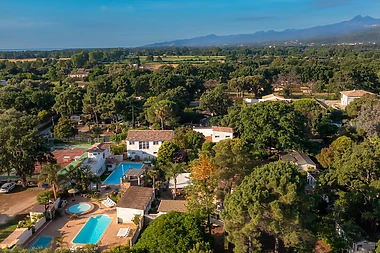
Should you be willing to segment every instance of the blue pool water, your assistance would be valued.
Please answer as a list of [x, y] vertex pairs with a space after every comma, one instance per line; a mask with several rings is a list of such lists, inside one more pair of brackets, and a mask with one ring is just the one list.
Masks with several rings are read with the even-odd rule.
[[107, 178], [103, 183], [104, 184], [115, 185], [119, 185], [120, 183], [120, 178], [130, 169], [140, 169], [143, 167], [143, 163], [131, 163], [126, 162], [119, 164], [119, 165]]
[[78, 214], [88, 211], [91, 207], [91, 205], [84, 203], [79, 203], [81, 204], [76, 204], [72, 206], [68, 209], [69, 211], [69, 212], [73, 213]]
[[98, 215], [100, 216], [91, 217], [82, 228], [73, 241], [73, 243], [78, 244], [95, 244], [99, 241], [112, 220], [113, 219], [106, 215]]
[[45, 248], [49, 245], [52, 240], [52, 237], [46, 236], [42, 236], [40, 237], [39, 237], [37, 241], [30, 247], [30, 249], [37, 248]]

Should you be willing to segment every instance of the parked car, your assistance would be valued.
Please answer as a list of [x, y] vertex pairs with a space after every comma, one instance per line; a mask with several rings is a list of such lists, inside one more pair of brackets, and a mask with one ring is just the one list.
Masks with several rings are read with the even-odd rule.
[[0, 193], [8, 193], [10, 192], [15, 188], [16, 184], [15, 182], [9, 182], [11, 183], [6, 183], [3, 185], [2, 186], [0, 189]]

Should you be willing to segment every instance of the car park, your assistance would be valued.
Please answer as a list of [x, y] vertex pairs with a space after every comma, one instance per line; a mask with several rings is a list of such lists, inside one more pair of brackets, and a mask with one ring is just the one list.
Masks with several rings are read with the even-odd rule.
[[10, 183], [6, 183], [2, 185], [0, 189], [0, 193], [8, 193], [10, 192], [15, 188], [16, 184], [15, 182], [8, 182]]

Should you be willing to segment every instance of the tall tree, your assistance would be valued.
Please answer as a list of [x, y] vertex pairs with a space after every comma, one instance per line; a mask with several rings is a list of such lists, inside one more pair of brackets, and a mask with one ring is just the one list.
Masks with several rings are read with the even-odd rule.
[[58, 175], [58, 173], [61, 169], [61, 165], [59, 164], [45, 164], [47, 165], [43, 166], [41, 170], [39, 175], [38, 180], [41, 183], [47, 183], [51, 185], [53, 191], [54, 199], [57, 199], [57, 191], [58, 191], [60, 187], [60, 183], [64, 178]]
[[55, 125], [54, 129], [54, 133], [56, 138], [65, 140], [66, 139], [73, 137], [77, 134], [78, 134], [78, 130], [75, 125], [77, 123], [76, 122], [64, 117], [63, 117], [61, 118], [60, 118], [57, 125]]
[[221, 85], [220, 85], [209, 92], [202, 95], [200, 101], [200, 108], [207, 110], [211, 113], [215, 115], [223, 115], [227, 113], [228, 107], [232, 105], [232, 100], [230, 99], [228, 94], [224, 91], [225, 87]]
[[167, 100], [162, 100], [157, 102], [156, 102], [147, 109], [147, 119], [150, 123], [154, 123], [159, 122], [162, 130], [164, 130], [165, 126], [172, 126], [175, 121], [174, 114], [174, 108], [176, 104], [174, 102]]
[[312, 239], [306, 225], [312, 219], [312, 198], [305, 193], [306, 177], [301, 174], [296, 166], [286, 162], [278, 161], [263, 166], [259, 168], [254, 169], [251, 175], [247, 176], [239, 186], [234, 190], [232, 194], [227, 196], [224, 203], [225, 209], [222, 215], [228, 235], [228, 240], [235, 245], [234, 251], [238, 253], [253, 252], [260, 250], [259, 236], [262, 234], [273, 236], [275, 240], [274, 251], [279, 252], [280, 239], [286, 248], [297, 248], [302, 252], [310, 252], [311, 248], [305, 249], [305, 247]]
[[170, 178], [173, 178], [174, 186], [174, 198], [176, 197], [177, 189], [177, 179], [178, 175], [186, 171], [187, 167], [186, 163], [174, 163], [173, 162], [166, 164], [164, 167], [165, 176], [167, 180], [170, 180]]
[[299, 111], [294, 109], [293, 105], [285, 102], [263, 102], [244, 108], [241, 113], [241, 121], [243, 126], [242, 139], [248, 142], [252, 142], [257, 149], [270, 148], [275, 148], [280, 150], [287, 149], [302, 149], [305, 142], [305, 138], [309, 130], [306, 126], [306, 118]]
[[93, 172], [92, 173], [91, 168], [89, 165], [85, 165], [75, 169], [69, 174], [69, 178], [73, 180], [75, 180], [76, 184], [80, 190], [82, 192], [86, 191], [91, 183], [95, 184], [99, 184], [101, 182], [99, 177]]

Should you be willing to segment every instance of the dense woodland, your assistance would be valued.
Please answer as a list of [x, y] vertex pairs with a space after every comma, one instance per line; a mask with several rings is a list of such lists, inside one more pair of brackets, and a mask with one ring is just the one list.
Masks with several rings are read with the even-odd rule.
[[[193, 185], [187, 191], [188, 215], [171, 214], [173, 219], [163, 218], [150, 225], [134, 250], [138, 252], [153, 252], [150, 239], [163, 240], [157, 232], [164, 227], [182, 224], [178, 229], [178, 234], [191, 235], [180, 242], [168, 240], [156, 252], [198, 252], [211, 252], [212, 241], [200, 228], [205, 225], [211, 231], [210, 217], [215, 211], [214, 198], [223, 203], [225, 208], [221, 215], [225, 223], [229, 241], [234, 245], [234, 252], [259, 252], [267, 245], [262, 245], [262, 237], [271, 237], [276, 251], [285, 248], [291, 252], [310, 252], [319, 238], [331, 248], [332, 252], [339, 252], [351, 244], [359, 230], [363, 238], [376, 242], [380, 239], [378, 224], [380, 217], [380, 104], [378, 95], [367, 95], [351, 103], [344, 111], [321, 107], [313, 97], [337, 99], [341, 90], [362, 89], [378, 94], [380, 90], [380, 52], [376, 45], [351, 47], [211, 48], [76, 50], [33, 52], [0, 52], [0, 58], [47, 58], [34, 61], [0, 61], [0, 80], [6, 80], [6, 84], [0, 88], [0, 140], [0, 170], [7, 172], [13, 167], [24, 183], [33, 173], [35, 162], [46, 163], [51, 158], [35, 127], [56, 117], [60, 118], [54, 130], [59, 139], [68, 140], [77, 133], [74, 123], [68, 119], [72, 115], [83, 115], [95, 135], [105, 122], [114, 133], [111, 139], [118, 143], [124, 139], [129, 129], [177, 129], [173, 141], [164, 143], [159, 150], [155, 170], [148, 174], [154, 187], [160, 178], [178, 175], [182, 172], [191, 172]], [[302, 151], [312, 156], [321, 172], [316, 187], [306, 192], [306, 174], [299, 172], [297, 166], [278, 160], [281, 153], [291, 150]], [[190, 126], [200, 124], [233, 127], [236, 138], [214, 144], [205, 142], [202, 135], [191, 130]], [[226, 56], [224, 60], [213, 60], [195, 64], [184, 62], [174, 67], [158, 60], [165, 55]], [[246, 105], [241, 98], [246, 96], [257, 98], [273, 93], [276, 88], [281, 88], [280, 94], [289, 98], [303, 98], [292, 102], [268, 102]], [[90, 72], [82, 88], [67, 74], [84, 67]], [[153, 62], [163, 64], [157, 71], [144, 68], [144, 62]], [[335, 223], [345, 228], [347, 240], [342, 239], [335, 231]], [[306, 87], [311, 91], [307, 94], [302, 94], [301, 87]], [[199, 101], [199, 105], [190, 105], [192, 101]], [[332, 123], [343, 123], [342, 128]]]

